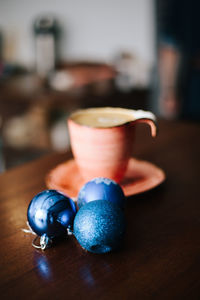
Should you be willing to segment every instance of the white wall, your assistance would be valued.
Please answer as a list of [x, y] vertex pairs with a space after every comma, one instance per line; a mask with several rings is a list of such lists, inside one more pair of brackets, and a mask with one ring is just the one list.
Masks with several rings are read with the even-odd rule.
[[109, 61], [118, 50], [125, 49], [132, 51], [141, 57], [144, 62], [151, 65], [154, 61], [154, 13], [153, 0], [0, 0], [0, 28], [3, 30], [6, 37], [6, 55], [7, 59], [17, 61], [31, 66], [34, 61], [34, 47], [32, 30], [31, 26], [33, 21], [38, 14], [49, 12], [58, 17], [64, 29], [61, 52], [62, 58], [73, 59], [101, 59]]

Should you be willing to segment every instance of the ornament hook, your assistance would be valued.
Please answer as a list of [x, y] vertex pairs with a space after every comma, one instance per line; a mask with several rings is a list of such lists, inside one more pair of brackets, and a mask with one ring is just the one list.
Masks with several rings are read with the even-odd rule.
[[43, 234], [40, 238], [40, 245], [37, 245], [36, 242], [39, 237], [37, 235], [35, 238], [32, 243], [32, 245], [34, 248], [44, 250], [50, 247], [52, 243], [52, 240], [45, 234]]

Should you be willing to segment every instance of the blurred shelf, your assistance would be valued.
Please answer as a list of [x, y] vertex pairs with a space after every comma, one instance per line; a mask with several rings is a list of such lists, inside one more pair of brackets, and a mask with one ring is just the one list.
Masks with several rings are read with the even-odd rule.
[[49, 139], [52, 122], [54, 122], [60, 117], [66, 118], [74, 109], [82, 108], [104, 106], [121, 106], [126, 108], [139, 109], [147, 109], [150, 90], [146, 89], [136, 89], [125, 93], [116, 89], [113, 80], [109, 80], [106, 85], [105, 82], [88, 84], [83, 87], [78, 87], [65, 91], [56, 91], [50, 88], [45, 82], [40, 80], [36, 75], [28, 74], [14, 77], [0, 82], [0, 116], [2, 120], [1, 136], [8, 121], [16, 117], [25, 118], [24, 127], [28, 126], [29, 117], [34, 126], [30, 127], [37, 132], [37, 139], [44, 139], [41, 141], [38, 140], [38, 145], [42, 144], [42, 147], [35, 147], [37, 143], [29, 145], [31, 147], [18, 148], [10, 147], [4, 138], [3, 142], [4, 148], [3, 150], [7, 168], [21, 164], [47, 153], [53, 150]]

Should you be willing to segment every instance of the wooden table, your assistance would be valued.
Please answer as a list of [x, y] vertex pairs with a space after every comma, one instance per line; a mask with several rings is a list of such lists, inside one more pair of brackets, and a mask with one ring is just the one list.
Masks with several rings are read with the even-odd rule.
[[152, 140], [146, 127], [141, 124], [138, 128], [134, 156], [153, 162], [164, 169], [167, 175], [167, 180], [159, 187], [149, 192], [128, 198], [126, 213], [127, 227], [125, 242], [121, 250], [117, 252], [103, 255], [97, 255], [86, 252], [80, 248], [75, 239], [71, 236], [56, 246], [43, 252], [35, 249], [31, 245], [34, 236], [24, 233], [21, 229], [26, 227], [26, 218], [27, 206], [34, 195], [45, 188], [45, 176], [50, 169], [70, 156], [66, 154], [53, 154], [6, 172], [0, 176], [0, 236], [1, 240], [0, 251], [0, 299], [7, 299], [168, 299], [200, 299], [200, 202], [199, 191], [200, 183], [199, 179], [200, 167], [200, 125], [193, 123], [159, 121], [160, 129], [158, 139]]

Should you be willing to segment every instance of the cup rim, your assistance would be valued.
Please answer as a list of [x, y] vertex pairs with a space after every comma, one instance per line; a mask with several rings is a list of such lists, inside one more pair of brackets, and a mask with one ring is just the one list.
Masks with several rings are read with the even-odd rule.
[[[68, 122], [70, 121], [82, 127], [92, 128], [97, 129], [110, 129], [118, 127], [122, 127], [132, 123], [138, 119], [138, 116], [143, 114], [149, 113], [149, 117], [139, 117], [140, 120], [150, 119], [155, 122], [155, 118], [154, 114], [149, 111], [139, 110], [130, 109], [121, 107], [113, 107], [107, 106], [105, 107], [93, 107], [80, 109], [76, 110], [70, 114], [68, 118]], [[127, 115], [137, 115], [137, 117], [134, 118], [119, 124], [116, 124], [108, 126], [96, 126], [85, 124], [81, 124], [73, 119], [73, 116], [85, 112], [91, 112], [95, 110], [104, 110], [104, 112], [109, 112], [114, 110], [116, 113], [117, 111], [119, 112], [123, 114], [123, 113]]]

